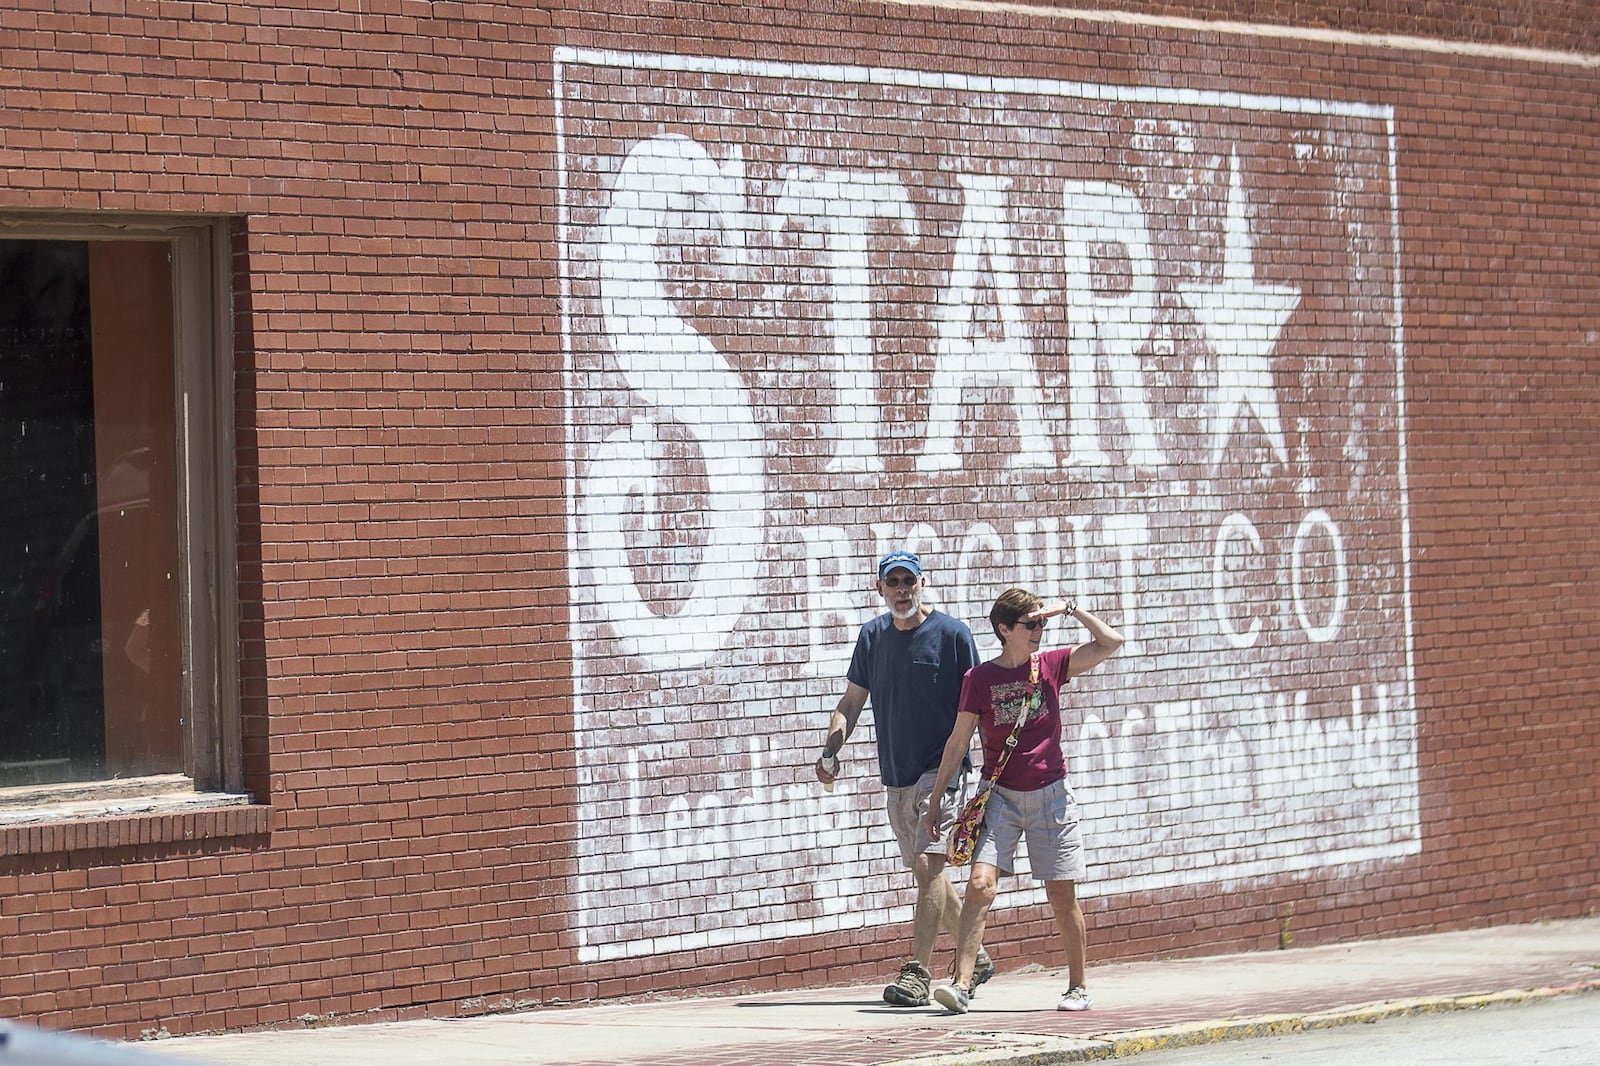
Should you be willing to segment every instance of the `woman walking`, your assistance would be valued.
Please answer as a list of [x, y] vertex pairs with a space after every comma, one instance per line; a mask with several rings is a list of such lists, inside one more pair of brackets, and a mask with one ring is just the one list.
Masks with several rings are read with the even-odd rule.
[[[972, 668], [966, 675], [953, 728], [929, 800], [925, 829], [937, 838], [944, 790], [961, 764], [975, 730], [982, 731], [985, 787], [992, 787], [983, 829], [973, 852], [971, 873], [961, 913], [956, 974], [953, 984], [935, 990], [934, 998], [952, 1012], [965, 1014], [970, 1002], [974, 965], [1001, 874], [1011, 874], [1018, 842], [1025, 837], [1032, 876], [1043, 883], [1068, 955], [1069, 987], [1057, 1009], [1082, 1012], [1092, 1005], [1086, 985], [1086, 929], [1074, 886], [1086, 872], [1076, 799], [1068, 783], [1061, 741], [1061, 693], [1069, 680], [1098, 666], [1124, 643], [1123, 636], [1087, 610], [1065, 601], [1046, 607], [1040, 597], [1017, 587], [1000, 594], [989, 613], [990, 622], [1002, 646], [997, 656]], [[1040, 651], [1045, 624], [1056, 615], [1068, 615], [1083, 625], [1091, 639], [1078, 647]], [[998, 780], [989, 785], [1008, 745], [1012, 748]]]

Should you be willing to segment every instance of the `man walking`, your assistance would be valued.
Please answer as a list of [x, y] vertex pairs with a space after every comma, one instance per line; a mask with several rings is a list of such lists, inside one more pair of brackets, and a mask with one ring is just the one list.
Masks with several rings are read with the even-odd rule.
[[[815, 776], [830, 786], [839, 774], [838, 755], [856, 726], [870, 696], [873, 707], [880, 778], [885, 786], [888, 818], [907, 868], [913, 871], [917, 886], [911, 958], [904, 962], [895, 981], [884, 989], [884, 1001], [899, 1006], [927, 1006], [930, 1001], [930, 962], [934, 943], [941, 928], [958, 937], [960, 902], [952, 882], [944, 876], [944, 837], [931, 842], [921, 826], [945, 744], [953, 727], [963, 678], [979, 658], [970, 629], [963, 622], [923, 604], [924, 576], [917, 554], [895, 549], [880, 559], [877, 587], [889, 610], [862, 626], [847, 674], [847, 687], [831, 717]], [[946, 834], [964, 804], [967, 776], [964, 772], [952, 784], [943, 802], [941, 834]], [[970, 988], [974, 989], [993, 975], [994, 965], [980, 946]]]

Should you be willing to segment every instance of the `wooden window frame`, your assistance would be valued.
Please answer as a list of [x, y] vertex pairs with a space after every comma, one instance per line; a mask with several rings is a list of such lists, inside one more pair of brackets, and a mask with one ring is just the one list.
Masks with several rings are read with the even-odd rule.
[[109, 780], [0, 790], [0, 825], [50, 821], [53, 810], [65, 819], [126, 814], [131, 802], [141, 814], [194, 809], [197, 799], [222, 806], [251, 803], [244, 791], [239, 663], [238, 537], [235, 465], [231, 225], [227, 218], [143, 216], [93, 216], [0, 211], [0, 239], [93, 241], [112, 240], [167, 241], [171, 250], [175, 408], [177, 421], [180, 662], [180, 710], [187, 733], [187, 789], [179, 775], [121, 781]]

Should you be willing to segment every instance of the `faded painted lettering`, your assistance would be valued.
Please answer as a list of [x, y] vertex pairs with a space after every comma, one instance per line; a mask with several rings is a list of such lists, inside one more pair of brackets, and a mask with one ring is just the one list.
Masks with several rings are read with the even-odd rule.
[[[969, 623], [989, 653], [988, 604], [1013, 582], [1088, 602], [1131, 637], [1124, 655], [1071, 686], [1064, 738], [1091, 839], [1087, 894], [1119, 894], [1396, 860], [1419, 850], [1393, 119], [1387, 106], [1227, 93], [561, 49], [556, 64], [564, 381], [572, 526], [568, 555], [578, 784], [576, 897], [581, 958], [606, 960], [908, 919], [912, 895], [884, 822], [867, 715], [833, 794], [818, 789], [809, 769], [861, 623], [878, 611], [871, 562], [891, 545], [919, 550], [929, 571], [929, 602]], [[1083, 639], [1058, 624], [1052, 642]]]

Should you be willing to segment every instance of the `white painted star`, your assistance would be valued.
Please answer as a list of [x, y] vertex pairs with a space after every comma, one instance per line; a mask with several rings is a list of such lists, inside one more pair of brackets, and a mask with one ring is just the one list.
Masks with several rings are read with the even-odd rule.
[[1219, 283], [1192, 285], [1179, 290], [1216, 357], [1217, 381], [1213, 394], [1210, 436], [1212, 465], [1219, 463], [1242, 407], [1250, 407], [1279, 458], [1287, 464], [1288, 458], [1269, 359], [1286, 321], [1299, 305], [1301, 291], [1289, 287], [1258, 284], [1254, 278], [1253, 245], [1245, 215], [1245, 203], [1237, 153], [1231, 155], [1227, 212], [1224, 224], [1224, 259]]

